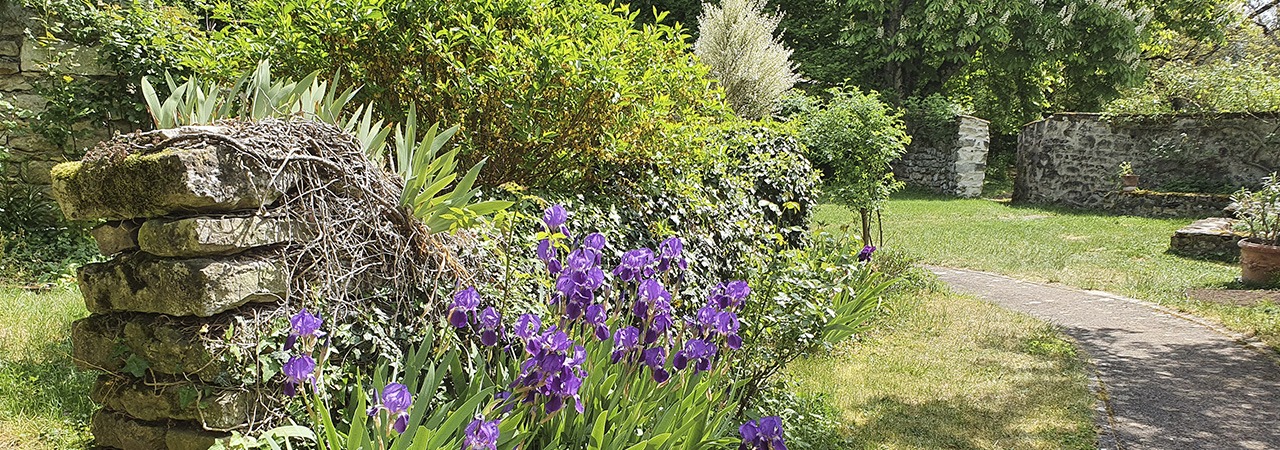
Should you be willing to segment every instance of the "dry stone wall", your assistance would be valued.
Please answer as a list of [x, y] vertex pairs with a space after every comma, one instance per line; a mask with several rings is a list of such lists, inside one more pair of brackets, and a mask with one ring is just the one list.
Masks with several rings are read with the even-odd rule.
[[892, 164], [895, 177], [906, 184], [927, 189], [939, 193], [961, 197], [975, 197], [980, 196], [985, 176], [986, 160], [990, 139], [988, 122], [979, 118], [960, 115], [950, 129], [944, 130], [942, 134], [955, 137], [938, 142], [932, 142], [914, 137], [902, 158]]
[[[48, 101], [37, 93], [36, 85], [48, 75], [47, 64], [57, 60], [59, 70], [72, 75], [94, 77], [114, 76], [109, 69], [98, 63], [95, 49], [62, 44], [41, 43], [29, 38], [27, 31], [36, 26], [29, 11], [22, 9], [16, 1], [0, 1], [0, 180], [8, 187], [28, 186], [46, 192], [50, 184], [49, 174], [53, 166], [77, 157], [90, 145], [106, 138], [116, 131], [128, 129], [128, 124], [78, 124], [73, 136], [59, 142], [51, 140], [37, 133], [30, 125], [47, 109]], [[4, 125], [11, 120], [12, 126]]]
[[1176, 208], [1218, 210], [1228, 205], [1224, 198], [1130, 198], [1117, 195], [1120, 190], [1119, 168], [1122, 162], [1130, 162], [1135, 174], [1140, 175], [1140, 189], [1162, 192], [1229, 192], [1240, 186], [1255, 186], [1265, 175], [1280, 169], [1280, 115], [1228, 114], [1213, 116], [1170, 116], [1162, 117], [1128, 116], [1104, 117], [1098, 114], [1061, 113], [1024, 126], [1019, 136], [1014, 201], [1057, 205], [1080, 208], [1113, 210], [1120, 213], [1141, 214], [1146, 210], [1159, 212]]
[[276, 253], [283, 244], [311, 239], [309, 227], [274, 216], [265, 207], [281, 195], [265, 180], [289, 174], [270, 173], [264, 164], [227, 147], [178, 145], [149, 155], [129, 155], [121, 161], [91, 160], [65, 163], [52, 170], [53, 193], [68, 218], [107, 221], [93, 232], [107, 261], [83, 266], [77, 279], [91, 315], [72, 325], [73, 358], [80, 367], [104, 372], [89, 395], [101, 408], [94, 416], [90, 427], [98, 446], [122, 449], [205, 449], [232, 430], [242, 429], [262, 418], [276, 389], [243, 382], [227, 356], [229, 335], [253, 337], [254, 331], [229, 325], [227, 316], [265, 314], [279, 307], [289, 290], [289, 274]]

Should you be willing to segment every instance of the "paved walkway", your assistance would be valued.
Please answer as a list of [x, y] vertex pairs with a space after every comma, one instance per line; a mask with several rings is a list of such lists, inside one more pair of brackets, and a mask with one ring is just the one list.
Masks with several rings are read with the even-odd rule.
[[1099, 402], [1100, 449], [1280, 449], [1280, 365], [1270, 352], [1251, 346], [1230, 332], [1197, 319], [1181, 315], [1152, 304], [1104, 293], [1022, 281], [989, 273], [937, 267], [928, 268], [959, 292], [975, 295], [1010, 309], [1023, 312], [1061, 326], [1063, 331], [1077, 340], [1096, 365]]

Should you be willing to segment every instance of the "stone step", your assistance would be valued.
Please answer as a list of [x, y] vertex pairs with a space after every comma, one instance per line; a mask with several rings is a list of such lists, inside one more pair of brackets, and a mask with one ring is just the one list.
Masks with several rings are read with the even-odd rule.
[[[74, 220], [150, 218], [176, 214], [215, 213], [254, 209], [271, 203], [283, 194], [272, 186], [283, 186], [290, 173], [285, 173], [278, 183], [271, 183], [275, 172], [269, 165], [226, 144], [212, 145], [194, 143], [173, 147], [150, 154], [130, 154], [117, 161], [105, 158], [59, 164], [51, 171], [52, 193], [67, 217]], [[135, 136], [122, 136], [101, 145], [120, 145], [120, 152], [128, 152], [139, 138]], [[179, 129], [157, 137], [178, 135], [189, 129]], [[208, 127], [193, 130], [218, 130]]]
[[204, 258], [186, 259], [164, 259], [141, 253], [119, 257], [104, 263], [94, 263], [83, 266], [79, 272], [78, 283], [89, 311], [98, 314], [119, 311], [155, 313], [177, 316], [195, 316], [206, 317], [235, 308], [250, 302], [269, 302], [278, 300], [285, 295], [287, 287], [287, 273], [279, 264], [263, 258], [240, 258], [229, 260], [217, 260]]
[[113, 375], [101, 375], [90, 392], [90, 399], [105, 409], [124, 413], [133, 418], [146, 421], [161, 421], [172, 420], [193, 422], [205, 429], [228, 430], [248, 425], [253, 404], [253, 394], [246, 389], [230, 389], [207, 386], [185, 381], [162, 383], [152, 387], [132, 377]]
[[1237, 261], [1239, 257], [1239, 248], [1236, 242], [1244, 236], [1232, 231], [1233, 219], [1217, 217], [1196, 220], [1191, 224], [1176, 231], [1170, 239], [1170, 252], [1187, 257], [1228, 261]]
[[148, 422], [135, 419], [123, 414], [106, 410], [98, 410], [92, 418], [90, 428], [97, 446], [127, 450], [206, 450], [213, 446], [217, 440], [229, 437], [229, 433], [212, 432], [199, 429], [194, 424], [178, 422]]

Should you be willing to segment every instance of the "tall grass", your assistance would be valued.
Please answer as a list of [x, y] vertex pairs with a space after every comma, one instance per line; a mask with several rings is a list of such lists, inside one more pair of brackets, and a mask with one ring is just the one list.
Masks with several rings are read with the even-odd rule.
[[88, 444], [88, 420], [94, 408], [87, 394], [95, 377], [92, 373], [75, 370], [70, 357], [70, 323], [88, 314], [78, 291], [61, 287], [43, 293], [8, 287], [0, 287], [0, 449], [53, 449], [82, 448]]

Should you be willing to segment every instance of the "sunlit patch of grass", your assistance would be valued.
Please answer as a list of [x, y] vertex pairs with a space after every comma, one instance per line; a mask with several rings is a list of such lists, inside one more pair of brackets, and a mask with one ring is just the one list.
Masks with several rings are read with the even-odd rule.
[[[1280, 318], [1271, 302], [1247, 307], [1195, 301], [1185, 294], [1188, 288], [1229, 286], [1240, 274], [1236, 264], [1191, 259], [1166, 253], [1170, 238], [1177, 229], [1190, 223], [1191, 219], [1155, 219], [1022, 206], [987, 200], [950, 199], [906, 192], [890, 201], [884, 213], [885, 244], [932, 264], [989, 271], [1035, 281], [1057, 282], [1085, 289], [1102, 290], [1154, 302], [1202, 316], [1217, 319], [1230, 328], [1248, 334], [1254, 334], [1274, 348], [1280, 348]], [[837, 205], [821, 205], [815, 215], [816, 222], [832, 224], [856, 223], [857, 213]]]
[[87, 396], [94, 377], [92, 373], [75, 370], [70, 357], [70, 323], [88, 314], [79, 295], [74, 289], [59, 288], [46, 292], [35, 292], [9, 287], [0, 287], [0, 448], [45, 449], [83, 448], [88, 442], [87, 424], [94, 407]]
[[1088, 377], [1073, 345], [1052, 327], [1040, 321], [1002, 309], [984, 301], [943, 291], [900, 292], [894, 304], [910, 300], [909, 306], [899, 309], [898, 317], [860, 341], [843, 346], [830, 355], [800, 360], [788, 368], [788, 374], [806, 393], [825, 394], [843, 414], [853, 441], [865, 448], [906, 449], [1081, 449], [1092, 448], [1096, 438], [1092, 416], [1094, 399], [1088, 387]]

